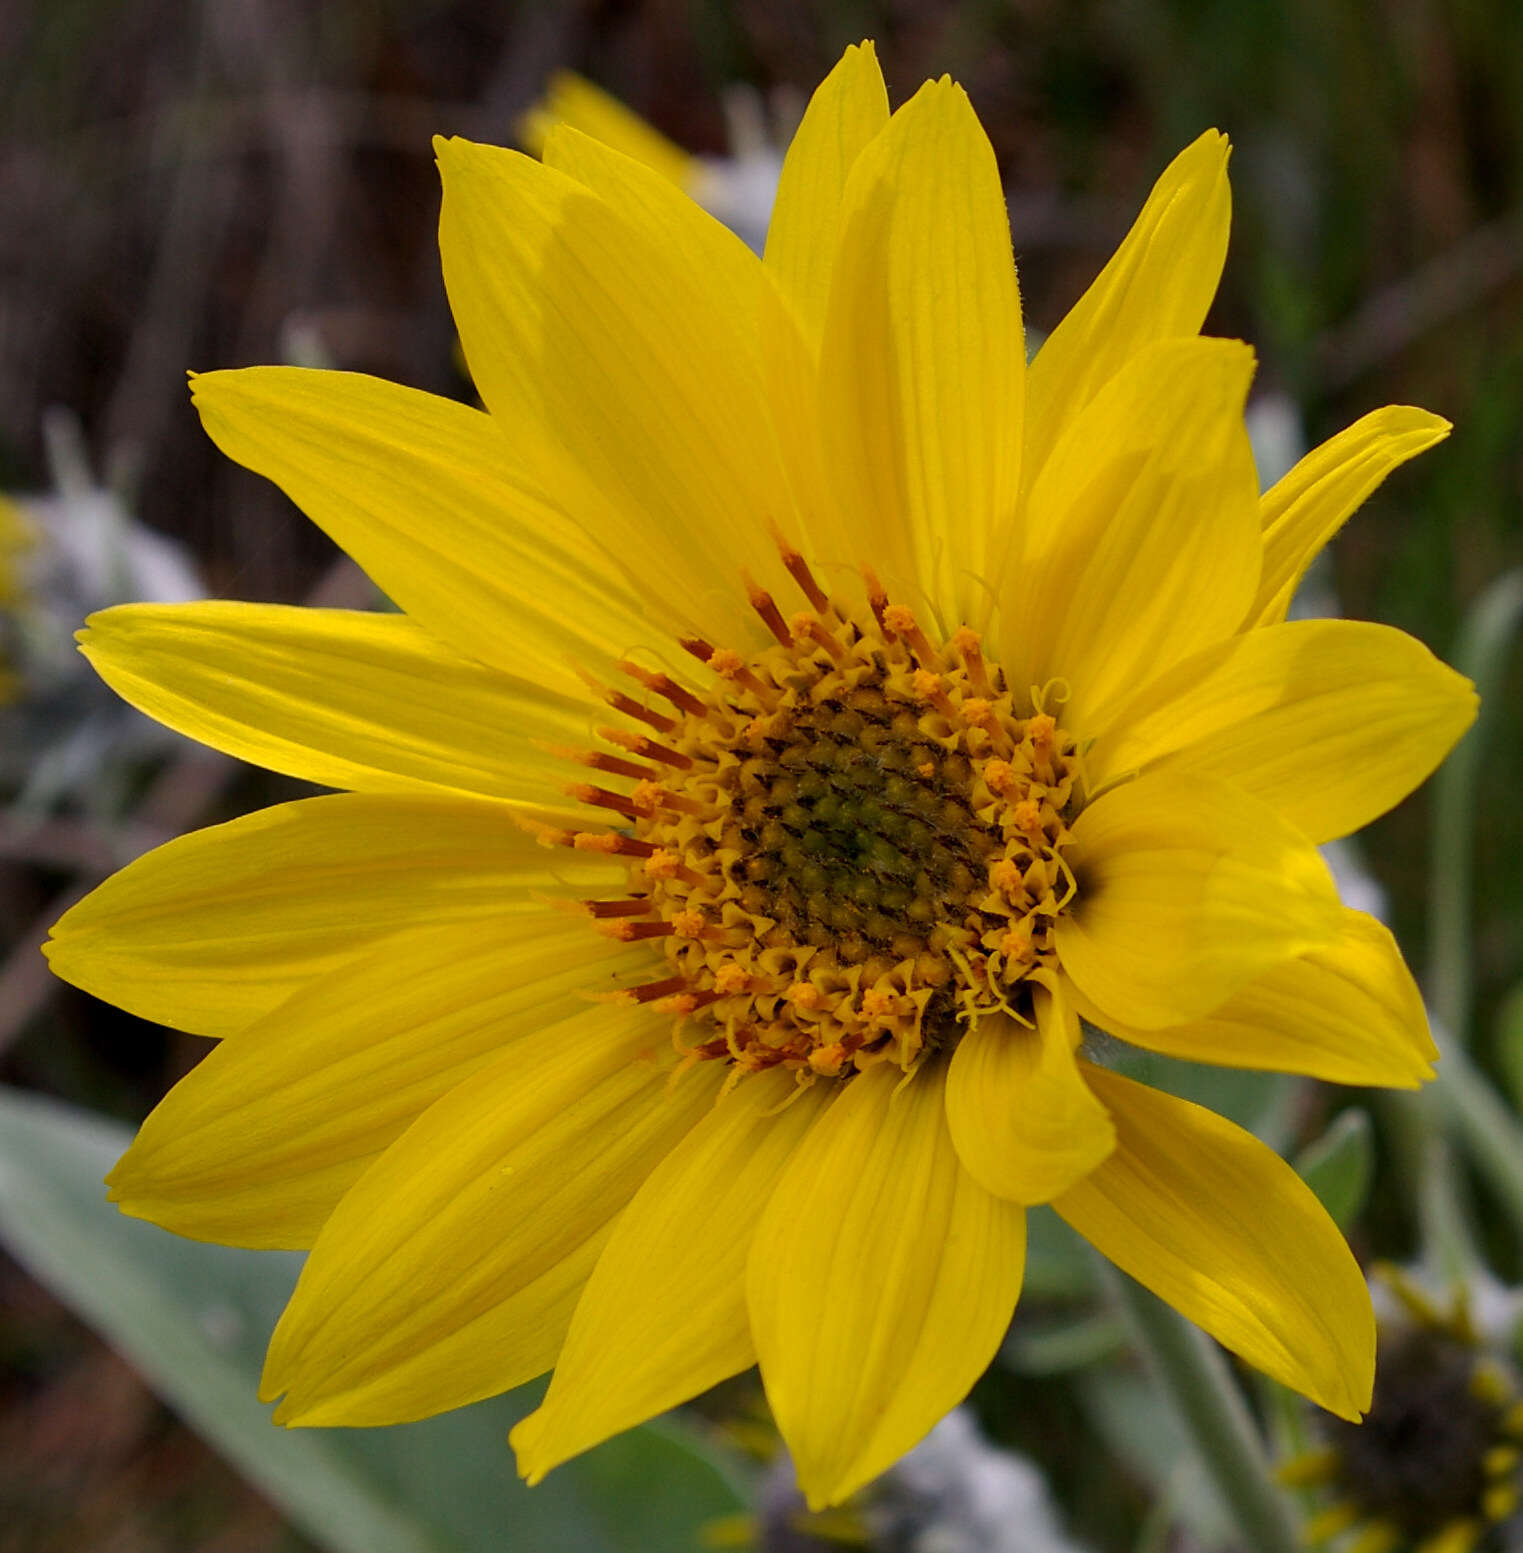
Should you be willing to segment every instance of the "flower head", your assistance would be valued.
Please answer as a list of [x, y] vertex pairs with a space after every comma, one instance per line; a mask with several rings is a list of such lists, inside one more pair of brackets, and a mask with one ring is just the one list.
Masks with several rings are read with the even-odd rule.
[[1003, 1337], [1021, 1285], [1026, 1205], [1048, 1202], [1105, 1253], [1250, 1361], [1348, 1418], [1368, 1405], [1374, 1328], [1360, 1270], [1310, 1191], [1272, 1151], [1220, 1118], [1085, 1060], [1081, 1018], [1156, 1052], [1360, 1083], [1418, 1085], [1435, 1055], [1415, 988], [1387, 931], [1341, 906], [1315, 845], [1363, 824], [1423, 780], [1474, 714], [1469, 686], [1394, 629], [1282, 618], [1308, 559], [1384, 474], [1447, 430], [1420, 410], [1381, 410], [1312, 454], [1261, 500], [1241, 419], [1253, 358], [1242, 344], [1197, 337], [1226, 249], [1226, 142], [1206, 134], [1169, 167], [1124, 245], [1028, 369], [1003, 198], [990, 147], [959, 87], [931, 82], [890, 117], [872, 48], [852, 48], [816, 94], [789, 153], [763, 261], [651, 170], [567, 128], [550, 135], [543, 158], [442, 141], [444, 276], [484, 413], [360, 376], [271, 368], [196, 377], [195, 401], [220, 447], [283, 486], [402, 606], [396, 617], [230, 604], [113, 610], [92, 620], [83, 650], [129, 701], [206, 742], [346, 792], [286, 805], [174, 842], [128, 867], [60, 921], [50, 953], [60, 974], [141, 1014], [226, 1040], [157, 1109], [111, 1178], [122, 1208], [188, 1234], [313, 1251], [271, 1347], [264, 1385], [288, 1423], [388, 1423], [456, 1406], [556, 1369], [545, 1403], [513, 1436], [528, 1477], [756, 1362], [811, 1504], [836, 1503], [895, 1460], [968, 1391]]
[[1516, 1293], [1504, 1302], [1511, 1307], [1506, 1332], [1488, 1333], [1473, 1317], [1469, 1296], [1462, 1291], [1444, 1313], [1399, 1271], [1385, 1269], [1384, 1289], [1396, 1295], [1401, 1305], [1384, 1313], [1379, 1324], [1379, 1371], [1369, 1414], [1359, 1428], [1340, 1420], [1323, 1419], [1320, 1444], [1285, 1462], [1279, 1474], [1290, 1485], [1307, 1487], [1330, 1495], [1308, 1521], [1305, 1540], [1314, 1548], [1332, 1544], [1349, 1553], [1468, 1553], [1492, 1543], [1493, 1528], [1517, 1527], [1523, 1495], [1523, 1394], [1512, 1350], [1517, 1316]]

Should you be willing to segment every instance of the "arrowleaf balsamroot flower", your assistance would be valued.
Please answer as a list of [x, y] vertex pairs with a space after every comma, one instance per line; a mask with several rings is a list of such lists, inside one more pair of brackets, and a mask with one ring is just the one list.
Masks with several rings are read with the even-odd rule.
[[1168, 167], [1127, 241], [1028, 368], [1003, 195], [990, 147], [961, 89], [931, 82], [891, 116], [871, 47], [852, 48], [815, 95], [788, 155], [764, 260], [650, 169], [566, 128], [534, 158], [441, 141], [443, 272], [484, 412], [354, 374], [269, 368], [197, 376], [194, 400], [219, 447], [282, 486], [402, 607], [398, 616], [220, 603], [114, 609], [91, 620], [83, 650], [128, 701], [206, 743], [344, 792], [283, 805], [172, 842], [121, 871], [60, 921], [49, 952], [59, 974], [141, 1015], [223, 1040], [150, 1117], [110, 1180], [121, 1208], [188, 1235], [312, 1252], [270, 1348], [264, 1388], [289, 1424], [386, 1424], [467, 1403], [556, 1368], [543, 1405], [513, 1436], [528, 1477], [756, 1362], [811, 1503], [836, 1502], [891, 1463], [967, 1392], [1000, 1344], [1022, 1283], [1026, 1205], [1048, 1203], [1099, 1249], [1249, 1361], [1349, 1418], [1369, 1403], [1374, 1327], [1360, 1270], [1312, 1194], [1274, 1153], [1223, 1119], [1085, 1060], [1081, 1019], [1166, 1054], [1364, 1084], [1418, 1085], [1435, 1055], [1414, 985], [1385, 929], [1340, 905], [1316, 844], [1360, 827], [1424, 779], [1474, 715], [1471, 688], [1411, 638], [1375, 624], [1283, 619], [1308, 560], [1387, 472], [1448, 429], [1418, 409], [1379, 410], [1315, 452], [1261, 499], [1241, 416], [1254, 360], [1241, 343], [1198, 337], [1227, 244], [1226, 142], [1207, 133]]

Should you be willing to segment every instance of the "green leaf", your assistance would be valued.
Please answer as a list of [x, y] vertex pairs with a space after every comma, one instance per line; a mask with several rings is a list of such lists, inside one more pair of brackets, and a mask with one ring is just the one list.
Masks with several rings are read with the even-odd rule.
[[1028, 1211], [1026, 1260], [1022, 1292], [1023, 1300], [1074, 1297], [1092, 1292], [1095, 1287], [1093, 1260], [1084, 1241], [1050, 1207], [1038, 1206]]
[[1077, 1398], [1093, 1428], [1119, 1462], [1152, 1486], [1176, 1517], [1188, 1525], [1198, 1544], [1212, 1551], [1240, 1546], [1231, 1515], [1209, 1477], [1174, 1405], [1145, 1374], [1109, 1368], [1082, 1372], [1075, 1380]]
[[1474, 995], [1473, 888], [1477, 786], [1488, 746], [1494, 739], [1508, 699], [1501, 692], [1517, 633], [1523, 626], [1523, 570], [1512, 570], [1495, 579], [1468, 609], [1453, 655], [1455, 667], [1474, 681], [1481, 702], [1477, 719], [1433, 777], [1428, 909], [1429, 964], [1424, 982], [1436, 1021], [1459, 1045], [1469, 1044]]
[[1023, 1320], [1019, 1315], [1001, 1351], [1001, 1359], [1012, 1369], [1023, 1374], [1040, 1376], [1055, 1375], [1090, 1366], [1115, 1356], [1126, 1344], [1127, 1334], [1123, 1323], [1110, 1311], [1057, 1321]]
[[539, 1400], [540, 1384], [421, 1423], [374, 1430], [281, 1430], [255, 1395], [264, 1344], [299, 1270], [300, 1256], [198, 1244], [121, 1215], [106, 1200], [101, 1178], [131, 1138], [127, 1128], [21, 1092], [0, 1090], [0, 1237], [20, 1262], [119, 1349], [170, 1404], [313, 1538], [341, 1553], [688, 1553], [705, 1521], [734, 1513], [743, 1503], [721, 1460], [695, 1433], [669, 1421], [632, 1431], [561, 1469], [537, 1490], [526, 1489], [515, 1476], [505, 1434]]
[[1512, 989], [1505, 998], [1497, 1015], [1495, 1052], [1498, 1070], [1514, 1110], [1523, 1111], [1523, 983]]
[[1368, 1113], [1361, 1108], [1349, 1108], [1340, 1113], [1317, 1141], [1307, 1147], [1296, 1159], [1294, 1167], [1316, 1194], [1339, 1227], [1346, 1230], [1357, 1217], [1366, 1200], [1374, 1165], [1372, 1127]]

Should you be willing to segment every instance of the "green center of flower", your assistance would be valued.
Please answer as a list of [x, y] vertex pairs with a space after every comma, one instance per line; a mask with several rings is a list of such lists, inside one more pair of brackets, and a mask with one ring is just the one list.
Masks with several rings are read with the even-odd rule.
[[885, 673], [874, 672], [818, 702], [807, 700], [783, 717], [758, 752], [745, 754], [739, 768], [721, 841], [739, 855], [732, 873], [744, 882], [739, 898], [753, 918], [772, 918], [793, 943], [833, 950], [845, 964], [861, 964], [876, 956], [898, 962], [930, 952], [936, 926], [965, 917], [998, 839], [973, 814], [973, 766], [966, 754], [922, 732], [915, 709], [891, 698]]
[[908, 608], [890, 605], [870, 578], [870, 611], [859, 615], [824, 595], [797, 555], [784, 554], [814, 608], [785, 621], [769, 596], [753, 588], [752, 597], [776, 644], [752, 657], [695, 640], [682, 643], [715, 677], [707, 690], [693, 690], [660, 672], [623, 664], [629, 675], [671, 703], [673, 716], [612, 692], [609, 702], [652, 728], [656, 737], [606, 728], [605, 738], [649, 765], [594, 752], [574, 758], [636, 781], [628, 793], [579, 784], [570, 792], [619, 812], [628, 823], [614, 834], [552, 833], [546, 839], [630, 858], [630, 892], [623, 899], [583, 903], [607, 934], [660, 942], [668, 973], [631, 994], [679, 1015], [678, 1046], [691, 1057], [727, 1061], [746, 1072], [784, 1064], [808, 1075], [842, 1077], [882, 1060], [911, 1071], [928, 1052], [951, 1043], [978, 1012], [1000, 1008], [1022, 1015], [1026, 983], [1051, 960], [1053, 926], [1075, 892], [1063, 854], [1077, 807], [1072, 740], [1046, 711], [1014, 696], [967, 628], [934, 646]]

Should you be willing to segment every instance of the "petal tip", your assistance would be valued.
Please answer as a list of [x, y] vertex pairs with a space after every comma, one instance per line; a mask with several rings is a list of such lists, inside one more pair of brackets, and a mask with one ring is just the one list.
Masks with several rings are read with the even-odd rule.
[[517, 1471], [528, 1487], [536, 1487], [563, 1458], [555, 1456], [545, 1448], [544, 1409], [542, 1405], [514, 1426], [508, 1434], [508, 1444], [515, 1454]]

